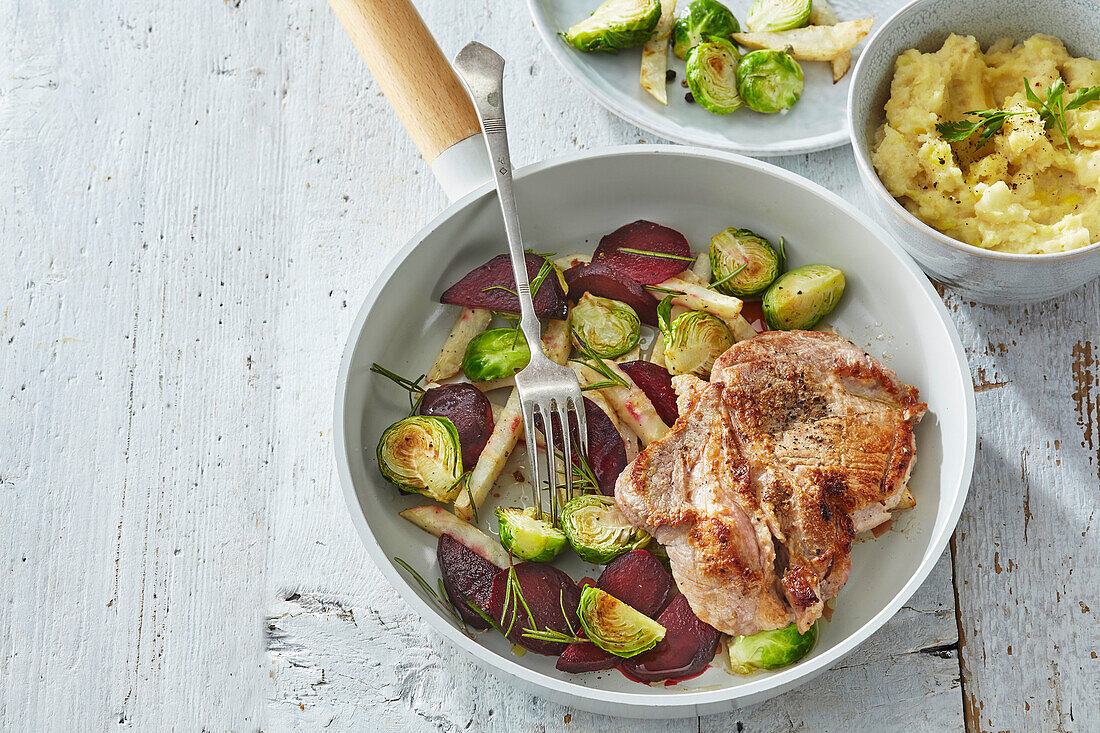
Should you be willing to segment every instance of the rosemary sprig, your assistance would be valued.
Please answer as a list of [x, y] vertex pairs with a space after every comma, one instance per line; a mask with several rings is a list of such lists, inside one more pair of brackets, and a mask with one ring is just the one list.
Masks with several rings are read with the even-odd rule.
[[370, 371], [380, 375], [389, 379], [403, 388], [409, 393], [410, 407], [410, 415], [416, 414], [427, 388], [421, 382], [427, 378], [423, 373], [414, 380], [410, 380], [387, 369], [376, 363], [372, 363]]
[[502, 634], [502, 635], [506, 636], [505, 631], [497, 621], [490, 615], [477, 606], [471, 601], [469, 599], [465, 599], [466, 605], [479, 616]]
[[409, 573], [424, 590], [441, 606], [450, 613], [461, 626], [463, 632], [469, 635], [469, 631], [464, 621], [451, 601], [445, 590], [441, 578], [439, 581], [439, 594], [414, 568], [401, 558], [394, 556], [393, 561], [398, 564]]
[[523, 629], [522, 636], [526, 638], [550, 642], [567, 644], [577, 642], [585, 642], [589, 641], [586, 637], [582, 637], [563, 633], [553, 629], [549, 628], [543, 630], [527, 629]]
[[614, 386], [629, 387], [628, 383], [608, 366], [603, 359], [594, 353], [577, 330], [572, 330], [574, 342], [584, 358], [580, 359], [574, 358], [569, 361], [585, 365], [602, 376], [607, 381], [599, 388]]
[[685, 294], [681, 291], [656, 285], [644, 285], [643, 287], [650, 291], [675, 296], [680, 296]]
[[683, 256], [667, 253], [638, 249], [621, 247], [617, 250], [624, 252], [646, 256], [690, 262], [694, 262], [696, 258], [688, 256]]
[[706, 286], [710, 289], [716, 289], [736, 276], [748, 266], [746, 262], [733, 271], [718, 280], [711, 283]]
[[[580, 450], [576, 450], [571, 460], [573, 472], [573, 477], [572, 486], [568, 487], [569, 491], [569, 498], [572, 498], [572, 490], [575, 486], [583, 492], [591, 490], [599, 490], [597, 481], [584, 453]], [[562, 451], [554, 450], [556, 459], [564, 461], [564, 459]]]

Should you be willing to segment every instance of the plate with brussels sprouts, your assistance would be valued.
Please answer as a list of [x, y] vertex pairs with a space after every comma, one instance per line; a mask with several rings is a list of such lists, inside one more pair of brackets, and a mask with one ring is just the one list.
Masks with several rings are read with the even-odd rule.
[[527, 0], [537, 29], [554, 57], [594, 98], [615, 114], [648, 131], [674, 141], [761, 156], [781, 155], [828, 149], [848, 142], [844, 107], [852, 56], [872, 28], [874, 15], [890, 14], [902, 4], [894, 0], [870, 0], [858, 4], [850, 0], [604, 0]]

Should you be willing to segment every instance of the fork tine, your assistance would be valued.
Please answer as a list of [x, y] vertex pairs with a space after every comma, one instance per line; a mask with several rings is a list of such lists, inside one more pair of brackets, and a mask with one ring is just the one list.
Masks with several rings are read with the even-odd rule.
[[569, 401], [569, 406], [576, 414], [578, 430], [578, 437], [579, 441], [578, 450], [584, 454], [586, 461], [588, 457], [588, 441], [586, 421], [586, 415], [583, 402], [583, 398], [579, 399], [571, 397]]
[[531, 478], [533, 490], [533, 505], [536, 511], [536, 517], [541, 519], [542, 515], [541, 492], [541, 483], [536, 438], [536, 424], [534, 406], [530, 404], [524, 404], [521, 399], [521, 405], [524, 418], [524, 427], [527, 439], [528, 454], [533, 474]]
[[559, 485], [557, 466], [556, 449], [559, 444], [557, 438], [553, 407], [557, 400], [549, 399], [539, 405], [544, 417], [544, 424], [546, 428], [546, 458], [548, 470], [548, 484], [551, 519], [556, 524], [558, 516], [558, 503]]
[[557, 404], [558, 410], [559, 421], [562, 427], [562, 440], [565, 483], [565, 500], [568, 501], [573, 498], [573, 475], [571, 430], [569, 428], [568, 410], [569, 400]]

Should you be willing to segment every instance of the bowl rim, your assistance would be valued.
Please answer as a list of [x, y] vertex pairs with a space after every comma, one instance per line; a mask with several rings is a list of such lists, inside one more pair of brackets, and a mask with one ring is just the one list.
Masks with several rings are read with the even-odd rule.
[[824, 151], [843, 146], [851, 140], [846, 124], [835, 131], [795, 140], [771, 143], [741, 144], [734, 140], [726, 141], [717, 140], [702, 142], [674, 129], [668, 129], [647, 121], [627, 108], [616, 107], [613, 102], [572, 58], [566, 46], [558, 41], [558, 33], [551, 29], [544, 14], [537, 8], [538, 0], [526, 0], [527, 8], [540, 39], [558, 64], [595, 101], [613, 115], [645, 131], [685, 146], [731, 152], [751, 156], [774, 157]]
[[1032, 254], [1003, 252], [985, 249], [948, 236], [915, 216], [890, 194], [875, 171], [864, 146], [859, 144], [856, 129], [855, 91], [858, 84], [862, 83], [865, 64], [872, 55], [880, 52], [877, 45], [881, 35], [893, 26], [899, 23], [918, 6], [943, 0], [913, 0], [893, 14], [877, 27], [867, 41], [855, 64], [846, 105], [847, 130], [858, 169], [865, 184], [903, 220], [928, 237], [958, 251], [988, 259], [1012, 262], [1026, 262], [1039, 261], [1046, 262], [1070, 260], [1100, 252], [1100, 240], [1080, 248], [1063, 252], [1037, 253]]
[[516, 169], [517, 180], [584, 160], [650, 155], [706, 159], [732, 165], [760, 174], [775, 177], [819, 197], [851, 217], [897, 257], [916, 279], [918, 291], [932, 305], [952, 348], [965, 399], [962, 429], [967, 445], [958, 473], [940, 482], [959, 487], [938, 531], [934, 522], [923, 560], [894, 597], [858, 629], [821, 655], [738, 686], [735, 693], [730, 687], [669, 694], [608, 691], [553, 677], [521, 665], [485, 647], [463, 634], [417, 594], [410, 581], [400, 575], [373, 535], [360, 506], [351, 474], [345, 425], [349, 379], [353, 357], [360, 344], [366, 320], [380, 296], [382, 287], [415, 249], [443, 223], [494, 190], [489, 181], [451, 204], [397, 250], [370, 288], [351, 327], [338, 372], [333, 413], [333, 440], [339, 477], [351, 519], [372, 561], [400, 597], [431, 627], [486, 670], [534, 690], [542, 697], [560, 700], [567, 698], [582, 709], [607, 711], [608, 704], [618, 706], [613, 714], [639, 717], [656, 708], [664, 717], [687, 716], [734, 706], [738, 700], [778, 694], [828, 669], [865, 641], [895, 615], [925, 581], [946, 548], [961, 515], [971, 482], [976, 448], [976, 407], [969, 367], [957, 329], [931, 283], [895, 240], [868, 216], [822, 186], [772, 164], [745, 156], [703, 148], [653, 144], [615, 146], [573, 153]]

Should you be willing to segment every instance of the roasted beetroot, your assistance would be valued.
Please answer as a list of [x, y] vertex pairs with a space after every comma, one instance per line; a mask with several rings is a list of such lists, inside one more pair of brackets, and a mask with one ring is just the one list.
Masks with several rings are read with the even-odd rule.
[[[546, 563], [524, 562], [513, 566], [524, 600], [534, 618], [529, 620], [524, 604], [517, 599], [515, 592], [507, 592], [510, 572], [506, 569], [497, 572], [493, 579], [489, 603], [490, 615], [499, 621], [511, 641], [536, 653], [552, 656], [559, 656], [565, 650], [566, 644], [524, 638], [523, 631], [528, 628], [542, 630], [549, 628], [569, 635], [581, 629], [576, 611], [582, 592], [569, 576], [555, 567]], [[508, 604], [505, 608], [506, 591], [508, 596]]]
[[491, 590], [494, 577], [500, 571], [498, 567], [448, 534], [441, 534], [437, 547], [437, 560], [447, 595], [466, 623], [474, 628], [481, 629], [489, 627], [484, 619], [467, 605], [467, 600], [488, 613]]
[[603, 262], [593, 262], [572, 267], [565, 272], [570, 298], [577, 299], [585, 292], [590, 292], [595, 295], [620, 301], [630, 305], [638, 315], [642, 322], [652, 326], [657, 326], [657, 300], [640, 284], [623, 273], [613, 269]]
[[672, 577], [658, 559], [646, 549], [635, 549], [611, 561], [605, 568], [597, 581], [598, 587], [644, 614], [656, 619], [676, 593]]
[[653, 649], [631, 658], [623, 660], [621, 668], [628, 677], [644, 682], [688, 678], [701, 673], [712, 660], [716, 652], [720, 634], [712, 627], [699, 620], [692, 611], [685, 596], [678, 594], [656, 620], [666, 628], [666, 636]]
[[578, 673], [611, 669], [617, 666], [621, 659], [589, 642], [575, 642], [568, 645], [559, 657], [555, 666], [559, 670], [570, 673]]
[[613, 495], [615, 483], [627, 464], [627, 454], [622, 438], [611, 419], [602, 409], [586, 396], [584, 400], [588, 441], [588, 464], [592, 471], [602, 493], [609, 496]]
[[[443, 293], [440, 299], [441, 303], [486, 309], [503, 313], [519, 314], [519, 306], [514, 275], [509, 255], [502, 254], [475, 269]], [[551, 272], [542, 283], [533, 299], [536, 315], [540, 318], [566, 320], [569, 306], [555, 272]], [[529, 279], [533, 281], [546, 261], [543, 257], [527, 252], [525, 256]]]
[[603, 237], [593, 255], [593, 262], [602, 262], [612, 269], [643, 285], [655, 285], [665, 281], [690, 267], [693, 263], [688, 242], [682, 234], [675, 230], [649, 221], [640, 220], [626, 225]]
[[676, 394], [672, 386], [671, 375], [666, 368], [648, 361], [640, 360], [619, 363], [620, 367], [637, 385], [646, 395], [652, 403], [661, 419], [669, 426], [673, 425], [678, 416], [678, 412], [676, 404]]
[[747, 320], [754, 329], [759, 333], [769, 330], [763, 312], [762, 302], [758, 300], [746, 300], [743, 303], [740, 315]]
[[419, 407], [419, 414], [449, 418], [458, 431], [464, 467], [468, 470], [472, 469], [486, 444], [494, 428], [494, 422], [492, 405], [480, 390], [468, 383], [455, 383], [428, 389], [424, 394]]

